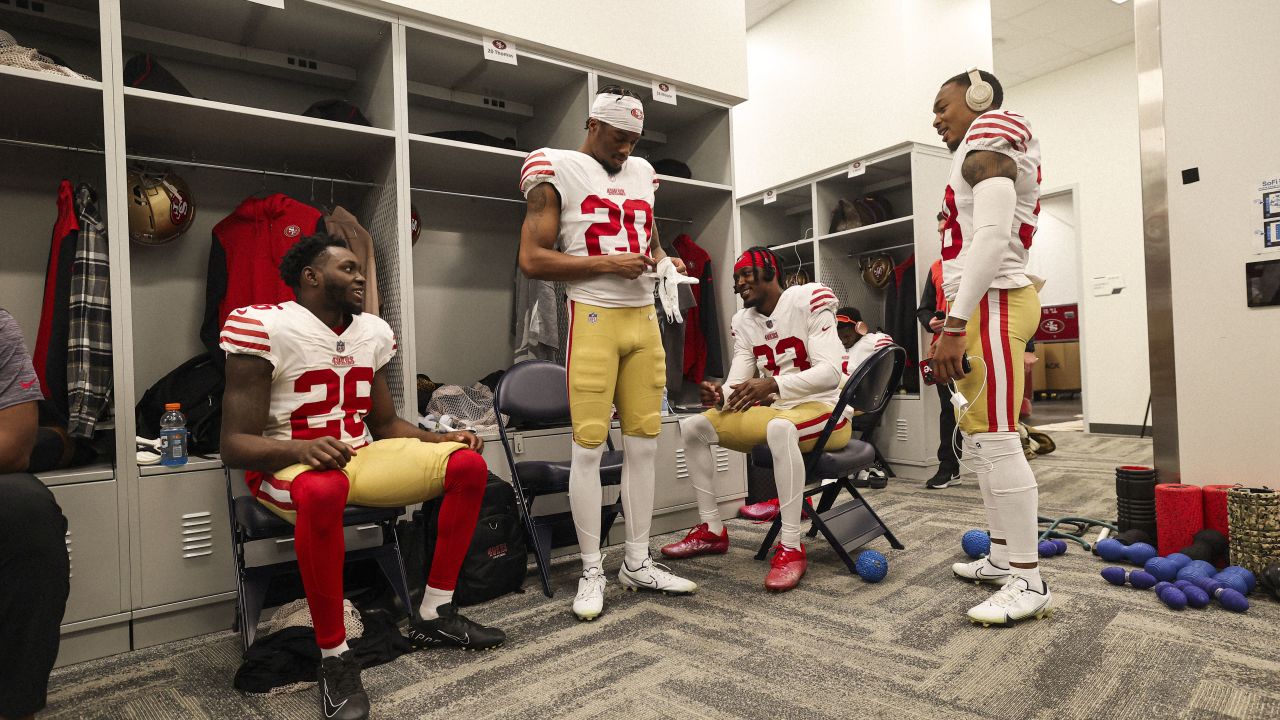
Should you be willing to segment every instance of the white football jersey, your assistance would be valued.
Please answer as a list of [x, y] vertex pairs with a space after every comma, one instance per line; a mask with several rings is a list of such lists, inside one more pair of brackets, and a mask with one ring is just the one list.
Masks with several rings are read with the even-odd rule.
[[363, 419], [372, 409], [371, 390], [375, 372], [386, 364], [397, 352], [393, 332], [385, 320], [367, 313], [356, 315], [340, 335], [323, 323], [315, 314], [292, 300], [279, 305], [257, 305], [233, 310], [227, 317], [220, 336], [220, 347], [229, 354], [247, 354], [264, 358], [273, 364], [270, 409], [264, 436], [284, 440], [307, 440], [331, 436], [357, 449], [372, 441]]
[[731, 323], [735, 352], [726, 384], [726, 397], [737, 383], [752, 377], [774, 377], [779, 387], [779, 399], [771, 407], [788, 409], [806, 402], [820, 401], [834, 406], [839, 396], [840, 368], [844, 351], [837, 335], [835, 313], [837, 302], [834, 292], [820, 282], [786, 288], [771, 315], [765, 316], [753, 308], [745, 308], [734, 314]]
[[1041, 172], [1039, 140], [1033, 136], [1029, 123], [1023, 116], [1003, 110], [991, 110], [975, 119], [966, 132], [966, 136], [955, 152], [943, 201], [944, 225], [942, 236], [943, 288], [947, 298], [953, 300], [959, 287], [968, 248], [965, 243], [973, 238], [973, 188], [963, 177], [961, 169], [965, 159], [970, 151], [993, 151], [1012, 158], [1017, 166], [1017, 177], [1014, 184], [1017, 198], [1013, 223], [1010, 229], [1008, 246], [1001, 259], [992, 288], [1009, 289], [1033, 284], [1026, 272], [1027, 261], [1038, 219]]
[[[654, 221], [653, 205], [658, 182], [655, 171], [644, 158], [630, 157], [617, 174], [611, 175], [591, 156], [577, 151], [543, 148], [528, 154], [521, 171], [520, 188], [524, 195], [543, 182], [551, 183], [560, 194], [561, 210], [558, 244], [560, 250], [568, 255], [591, 256], [631, 253], [651, 255], [650, 244]], [[567, 295], [570, 300], [603, 307], [642, 307], [653, 303], [654, 278], [645, 275], [633, 280], [610, 274], [568, 283]]]
[[854, 373], [876, 350], [893, 345], [894, 341], [889, 334], [872, 332], [862, 337], [846, 350], [842, 359], [841, 372], [846, 378]]

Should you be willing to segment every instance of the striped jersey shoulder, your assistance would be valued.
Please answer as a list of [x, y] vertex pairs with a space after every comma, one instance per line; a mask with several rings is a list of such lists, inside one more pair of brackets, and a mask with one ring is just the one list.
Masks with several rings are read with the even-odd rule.
[[836, 299], [836, 293], [822, 283], [810, 283], [803, 286], [805, 293], [805, 300], [808, 301], [810, 314], [820, 313], [824, 310], [831, 310], [834, 314], [837, 306], [841, 304]]
[[522, 193], [527, 194], [534, 187], [542, 182], [552, 181], [556, 176], [556, 156], [555, 151], [549, 148], [542, 148], [529, 153], [526, 157], [522, 165], [519, 184]]
[[219, 340], [223, 349], [229, 352], [271, 352], [271, 333], [274, 321], [282, 315], [283, 309], [281, 305], [259, 305], [239, 308], [229, 313], [223, 325]]
[[1011, 149], [1022, 152], [1026, 151], [1026, 145], [1034, 136], [1029, 122], [1023, 115], [1003, 110], [993, 110], [977, 117], [967, 131], [965, 141], [971, 149]]

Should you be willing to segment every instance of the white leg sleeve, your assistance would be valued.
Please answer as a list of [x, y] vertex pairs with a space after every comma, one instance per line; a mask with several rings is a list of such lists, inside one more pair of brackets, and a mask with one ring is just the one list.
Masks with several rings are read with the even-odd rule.
[[1023, 451], [1017, 432], [1002, 433], [980, 433], [973, 436], [974, 462], [984, 467], [989, 467], [988, 484], [1008, 547], [1009, 561], [1016, 563], [1038, 563], [1037, 537], [1039, 533], [1038, 516], [1038, 489], [1036, 480]]
[[649, 535], [653, 511], [655, 480], [655, 461], [658, 438], [633, 437], [623, 435], [624, 461], [621, 480], [621, 495], [625, 520], [625, 558], [630, 567], [635, 568], [649, 556]]
[[963, 458], [961, 462], [970, 467], [976, 474], [984, 506], [989, 535], [993, 540], [988, 558], [990, 562], [998, 567], [1007, 569], [1009, 565], [1008, 546], [1004, 543], [995, 543], [995, 539], [1007, 539], [1001, 522], [995, 499], [990, 487], [990, 467], [988, 463], [975, 461], [973, 453], [977, 452], [972, 434], [962, 432], [962, 446]]
[[799, 449], [799, 431], [792, 422], [780, 419], [773, 419], [767, 424], [766, 437], [773, 458], [774, 472], [780, 506], [781, 526], [780, 542], [785, 546], [795, 549], [800, 548], [800, 526], [805, 475], [803, 456]]
[[718, 435], [711, 423], [704, 415], [695, 415], [686, 418], [680, 422], [682, 444], [685, 459], [697, 500], [701, 523], [706, 523], [710, 531], [717, 534], [723, 529], [723, 525], [713, 488], [714, 473], [712, 451], [710, 446], [718, 441]]
[[600, 480], [600, 466], [605, 444], [588, 450], [574, 442], [572, 446], [571, 467], [568, 494], [584, 569], [599, 568], [601, 560], [600, 546], [602, 490]]

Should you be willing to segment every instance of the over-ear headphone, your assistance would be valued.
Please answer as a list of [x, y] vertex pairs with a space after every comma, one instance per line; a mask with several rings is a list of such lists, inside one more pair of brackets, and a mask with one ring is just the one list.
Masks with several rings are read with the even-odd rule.
[[967, 105], [972, 111], [981, 113], [989, 109], [994, 101], [994, 90], [990, 84], [982, 78], [978, 69], [974, 67], [966, 71], [971, 82], [965, 94], [965, 100]]

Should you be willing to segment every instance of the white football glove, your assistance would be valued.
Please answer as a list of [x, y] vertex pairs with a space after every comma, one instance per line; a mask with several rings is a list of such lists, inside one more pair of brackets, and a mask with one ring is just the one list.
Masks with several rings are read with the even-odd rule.
[[680, 284], [698, 284], [700, 280], [680, 273], [669, 257], [665, 257], [657, 263], [654, 273], [657, 280], [657, 290], [667, 321], [673, 323], [683, 323], [683, 317], [679, 308], [679, 302], [678, 289]]

